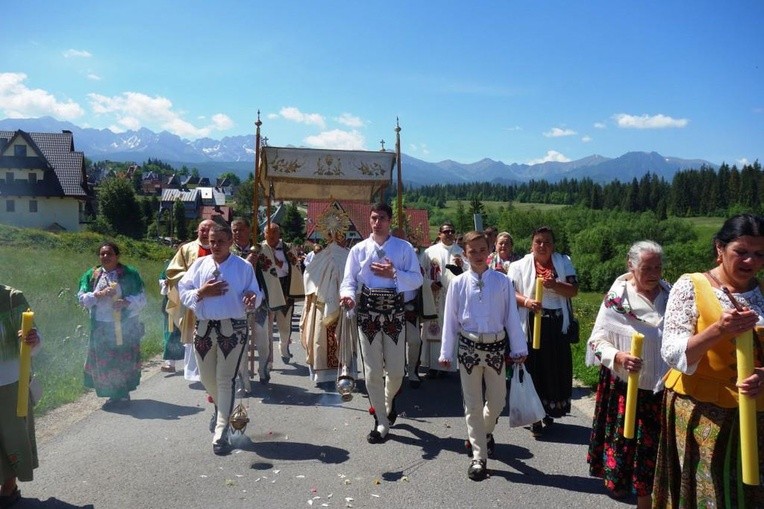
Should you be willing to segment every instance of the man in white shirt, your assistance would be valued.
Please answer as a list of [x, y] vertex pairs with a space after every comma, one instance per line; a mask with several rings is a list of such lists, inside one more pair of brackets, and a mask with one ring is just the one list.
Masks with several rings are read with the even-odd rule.
[[405, 348], [404, 292], [415, 290], [422, 285], [423, 280], [417, 256], [411, 244], [389, 234], [393, 210], [385, 202], [373, 205], [370, 215], [370, 224], [372, 231], [369, 237], [352, 247], [349, 253], [340, 290], [340, 302], [349, 309], [354, 309], [358, 297], [357, 318], [365, 381], [370, 405], [370, 412], [376, 421], [374, 427], [367, 437], [368, 443], [380, 443], [385, 440], [390, 427], [397, 418], [394, 401], [400, 389], [404, 374]]
[[446, 368], [438, 363], [441, 345], [441, 332], [443, 324], [443, 314], [446, 298], [451, 280], [461, 273], [466, 266], [463, 260], [464, 251], [455, 241], [455, 227], [450, 222], [444, 222], [439, 229], [439, 242], [427, 248], [422, 255], [422, 265], [425, 271], [429, 271], [432, 291], [435, 301], [438, 317], [437, 322], [439, 326], [435, 328], [434, 324], [425, 323], [423, 329], [423, 347], [422, 364], [428, 368], [428, 377], [437, 377], [440, 371], [454, 370], [455, 367]]
[[246, 312], [256, 308], [262, 298], [262, 293], [257, 282], [251, 264], [229, 252], [233, 241], [231, 228], [216, 223], [211, 229], [209, 235], [211, 255], [195, 260], [178, 284], [181, 302], [194, 312], [197, 320], [194, 332], [194, 351], [199, 368], [202, 384], [215, 401], [217, 417], [213, 438], [213, 452], [217, 455], [228, 454], [231, 449], [228, 437], [229, 418], [233, 409], [235, 382], [247, 337]]

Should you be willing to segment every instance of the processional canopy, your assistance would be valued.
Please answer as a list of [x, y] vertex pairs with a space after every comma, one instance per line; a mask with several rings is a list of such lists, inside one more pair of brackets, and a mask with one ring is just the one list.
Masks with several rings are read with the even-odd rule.
[[309, 201], [325, 201], [331, 198], [337, 199], [369, 202], [392, 182], [392, 171], [396, 161], [396, 153], [389, 152], [313, 149], [265, 146], [262, 150], [259, 173], [262, 183], [268, 182], [272, 188], [273, 194], [282, 200]]

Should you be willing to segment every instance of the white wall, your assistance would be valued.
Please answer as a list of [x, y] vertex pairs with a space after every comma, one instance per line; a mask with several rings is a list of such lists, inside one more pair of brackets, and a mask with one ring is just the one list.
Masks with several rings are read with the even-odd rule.
[[[84, 229], [85, 224], [79, 224], [79, 201], [73, 198], [14, 196], [1, 196], [0, 201], [0, 223], [21, 227], [29, 227], [45, 229], [55, 222], [61, 225], [68, 231], [76, 232]], [[37, 200], [37, 213], [29, 213], [29, 204], [30, 200]], [[7, 212], [6, 200], [13, 199], [15, 206], [15, 212]]]

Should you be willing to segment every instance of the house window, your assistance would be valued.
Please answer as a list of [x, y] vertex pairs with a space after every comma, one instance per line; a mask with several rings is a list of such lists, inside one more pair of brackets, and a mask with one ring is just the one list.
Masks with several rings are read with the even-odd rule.
[[38, 177], [36, 172], [30, 172], [28, 178], [30, 184], [34, 184], [37, 183]]
[[7, 199], [9, 200], [6, 200], [6, 212], [15, 212], [15, 201], [11, 199]]
[[14, 148], [14, 156], [19, 157], [26, 157], [27, 155], [27, 149], [26, 145], [15, 145]]
[[29, 203], [29, 212], [32, 213], [37, 213], [38, 211], [38, 204], [37, 200], [30, 200]]
[[12, 172], [6, 172], [6, 184], [12, 184], [14, 181], [14, 173]]

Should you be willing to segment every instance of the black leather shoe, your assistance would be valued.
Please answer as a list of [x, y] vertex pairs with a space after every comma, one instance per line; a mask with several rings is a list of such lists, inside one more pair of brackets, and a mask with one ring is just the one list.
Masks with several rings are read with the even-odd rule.
[[486, 462], [483, 460], [472, 460], [472, 461], [468, 469], [468, 478], [474, 481], [481, 481], [486, 478], [487, 474]]
[[229, 454], [231, 452], [232, 448], [227, 439], [223, 438], [220, 442], [213, 444], [213, 452], [215, 455], [222, 456]]
[[377, 430], [372, 430], [367, 436], [367, 442], [371, 444], [377, 444], [385, 442], [386, 436], [384, 438]]
[[487, 453], [488, 457], [493, 457], [495, 449], [495, 441], [493, 435], [494, 434], [487, 434]]
[[538, 422], [533, 423], [531, 427], [531, 432], [533, 437], [538, 439], [542, 437], [543, 435], [543, 426], [541, 421], [536, 421]]

